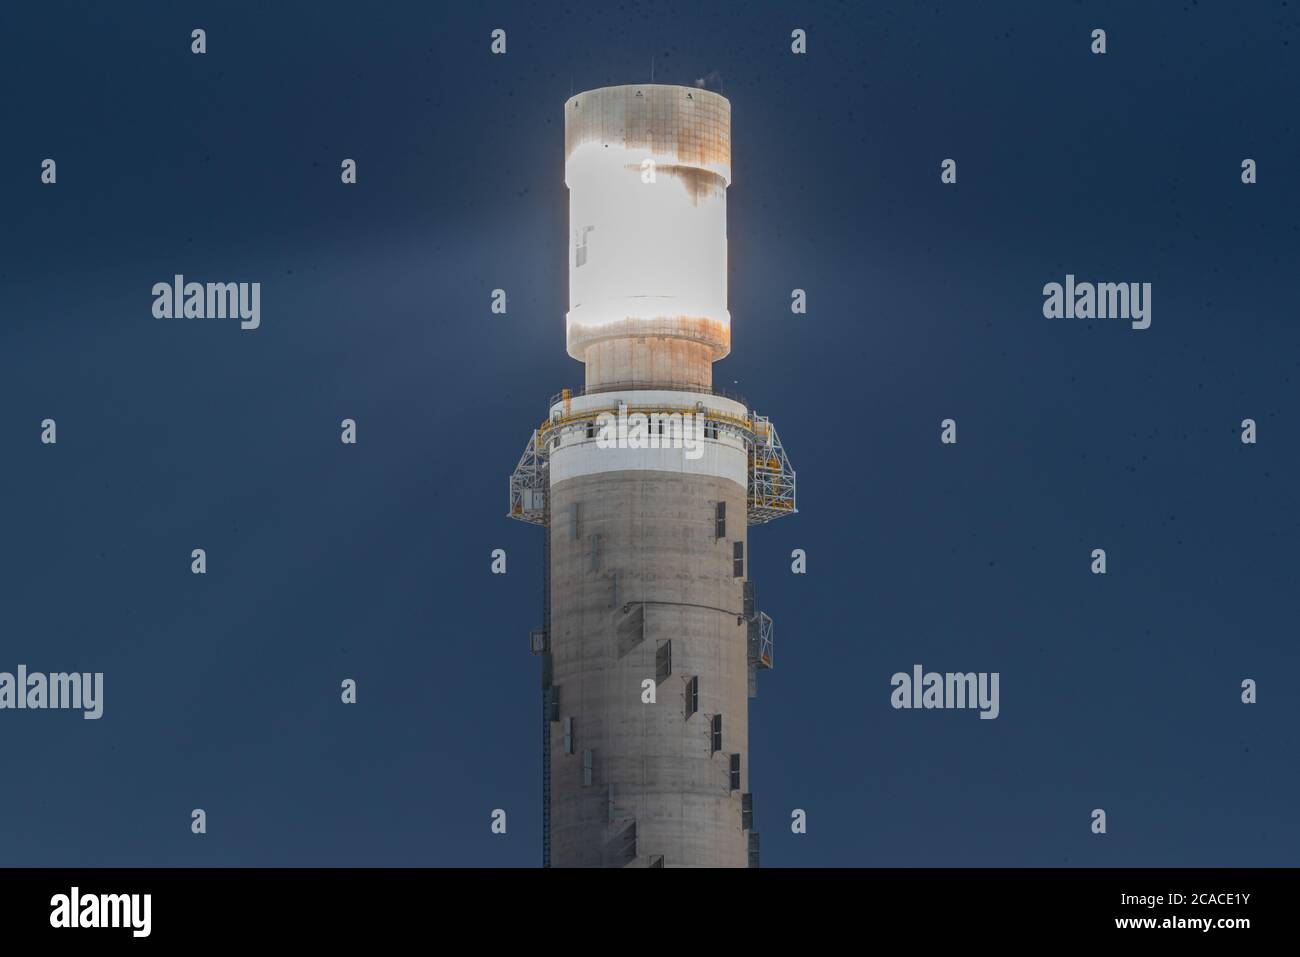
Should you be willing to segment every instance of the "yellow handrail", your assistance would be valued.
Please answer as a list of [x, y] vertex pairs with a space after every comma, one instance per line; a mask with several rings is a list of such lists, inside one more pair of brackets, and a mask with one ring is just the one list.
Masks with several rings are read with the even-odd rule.
[[[553, 420], [549, 419], [543, 421], [538, 427], [539, 437], [554, 429], [577, 423], [596, 419], [602, 414], [618, 415], [619, 407], [615, 406], [611, 408], [593, 409], [569, 414]], [[693, 406], [681, 407], [659, 406], [629, 406], [625, 408], [628, 415], [639, 413], [647, 415], [693, 413], [701, 411]], [[703, 413], [707, 420], [729, 424], [753, 433], [755, 427], [750, 419], [706, 409]]]

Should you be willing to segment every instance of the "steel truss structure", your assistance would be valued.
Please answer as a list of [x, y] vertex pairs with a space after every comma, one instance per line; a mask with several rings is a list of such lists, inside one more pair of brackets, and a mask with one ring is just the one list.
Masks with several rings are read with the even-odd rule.
[[[744, 441], [748, 456], [747, 525], [759, 525], [796, 512], [796, 474], [776, 431], [767, 417], [750, 412], [741, 417], [699, 407], [625, 406], [621, 410], [627, 414], [664, 415], [704, 412], [706, 438], [725, 432], [737, 435]], [[534, 430], [509, 481], [509, 517], [533, 524], [544, 525], [547, 509], [549, 454], [564, 432], [580, 430], [583, 435], [590, 435], [589, 425], [603, 415], [620, 413], [620, 407], [572, 412], [566, 408]]]

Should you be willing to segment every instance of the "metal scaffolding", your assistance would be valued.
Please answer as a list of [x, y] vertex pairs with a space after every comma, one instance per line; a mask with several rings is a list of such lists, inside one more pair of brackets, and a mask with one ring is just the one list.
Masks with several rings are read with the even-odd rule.
[[756, 587], [753, 582], [748, 580], [743, 583], [743, 618], [747, 627], [748, 695], [751, 699], [757, 697], [757, 674], [760, 669], [768, 670], [774, 666], [774, 624], [772, 618], [757, 608]]
[[753, 525], [766, 523], [776, 518], [795, 513], [795, 473], [775, 429], [766, 417], [751, 414], [752, 439], [749, 452], [748, 501], [748, 524]]
[[547, 516], [548, 472], [549, 461], [544, 448], [539, 442], [538, 433], [535, 429], [510, 479], [510, 517], [537, 525], [545, 525]]
[[[747, 525], [759, 525], [796, 512], [796, 474], [775, 429], [768, 418], [751, 412], [742, 417], [704, 409], [706, 438], [725, 432], [736, 435], [744, 441], [748, 457]], [[549, 453], [561, 433], [575, 428], [590, 436], [588, 426], [604, 414], [618, 414], [619, 406], [573, 412], [566, 401], [566, 409], [534, 430], [510, 479], [510, 517], [537, 525], [544, 525], [547, 510]], [[663, 414], [695, 413], [696, 407], [623, 407], [626, 413]]]

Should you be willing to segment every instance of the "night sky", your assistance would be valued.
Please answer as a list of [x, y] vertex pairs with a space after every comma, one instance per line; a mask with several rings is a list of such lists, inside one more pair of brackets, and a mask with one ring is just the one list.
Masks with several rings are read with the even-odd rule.
[[[582, 367], [565, 354], [567, 195], [563, 180], [563, 103], [572, 93], [612, 83], [708, 81], [732, 101], [734, 182], [728, 193], [733, 354], [715, 366], [715, 381], [773, 419], [799, 474], [799, 515], [751, 531], [751, 574], [776, 628], [775, 665], [751, 703], [750, 770], [764, 865], [1295, 865], [1300, 857], [1297, 618], [1299, 509], [1300, 3], [608, 4], [254, 3], [4, 4], [0, 21], [0, 670], [104, 672], [104, 717], [86, 722], [76, 711], [0, 711], [0, 865], [540, 865], [540, 682], [527, 631], [541, 623], [541, 530], [506, 519], [508, 476], [553, 392], [582, 383]], [[890, 676], [920, 663], [928, 670], [1000, 672], [1000, 716], [890, 708]], [[151, 287], [179, 273], [192, 280], [261, 282], [261, 325], [153, 318]], [[1080, 280], [1152, 283], [1152, 324], [1044, 318], [1042, 286]], [[508, 550], [508, 575], [489, 574], [491, 549]], [[808, 315], [790, 313], [791, 289], [807, 289]], [[190, 574], [191, 549], [207, 549], [208, 574]], [[958, 444], [940, 444], [940, 420], [957, 420]], [[358, 184], [340, 184], [342, 159], [358, 161]], [[508, 811], [508, 834], [490, 834], [492, 809]], [[207, 811], [208, 834], [190, 833], [191, 808]], [[808, 574], [790, 574], [793, 548], [807, 550]], [[358, 704], [340, 703], [342, 679], [358, 681]], [[1107, 550], [1108, 574], [1090, 573], [1092, 549]], [[808, 54], [790, 53], [793, 28], [807, 30]], [[355, 447], [338, 440], [346, 417], [359, 423]], [[489, 53], [495, 27], [507, 30], [507, 55]], [[958, 183], [939, 182], [943, 159], [957, 159]], [[807, 810], [808, 834], [791, 834], [793, 808]], [[189, 52], [194, 27], [207, 30], [207, 54]], [[1090, 53], [1092, 29], [1107, 30], [1107, 54]], [[1107, 810], [1107, 834], [1090, 833], [1092, 809]], [[508, 291], [508, 314], [489, 312], [496, 287]], [[39, 441], [44, 418], [57, 420], [57, 445]], [[1258, 681], [1258, 704], [1241, 703], [1243, 679]], [[1258, 183], [1241, 183], [1242, 159], [1258, 162]], [[57, 184], [40, 182], [44, 158], [57, 160]], [[1239, 441], [1246, 417], [1258, 422], [1257, 444]]]

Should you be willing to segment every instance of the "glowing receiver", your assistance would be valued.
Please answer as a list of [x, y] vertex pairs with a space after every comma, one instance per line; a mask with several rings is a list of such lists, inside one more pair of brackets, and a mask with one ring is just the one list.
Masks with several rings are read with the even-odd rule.
[[726, 190], [730, 183], [730, 104], [725, 98], [705, 90], [678, 86], [646, 85], [609, 87], [578, 94], [566, 103], [566, 183], [570, 191], [569, 307], [566, 320], [568, 354], [588, 363], [589, 385], [593, 367], [613, 367], [615, 355], [623, 355], [621, 369], [634, 368], [617, 340], [658, 341], [661, 355], [676, 354], [680, 370], [700, 361], [706, 366], [730, 351], [730, 317], [727, 307]]

